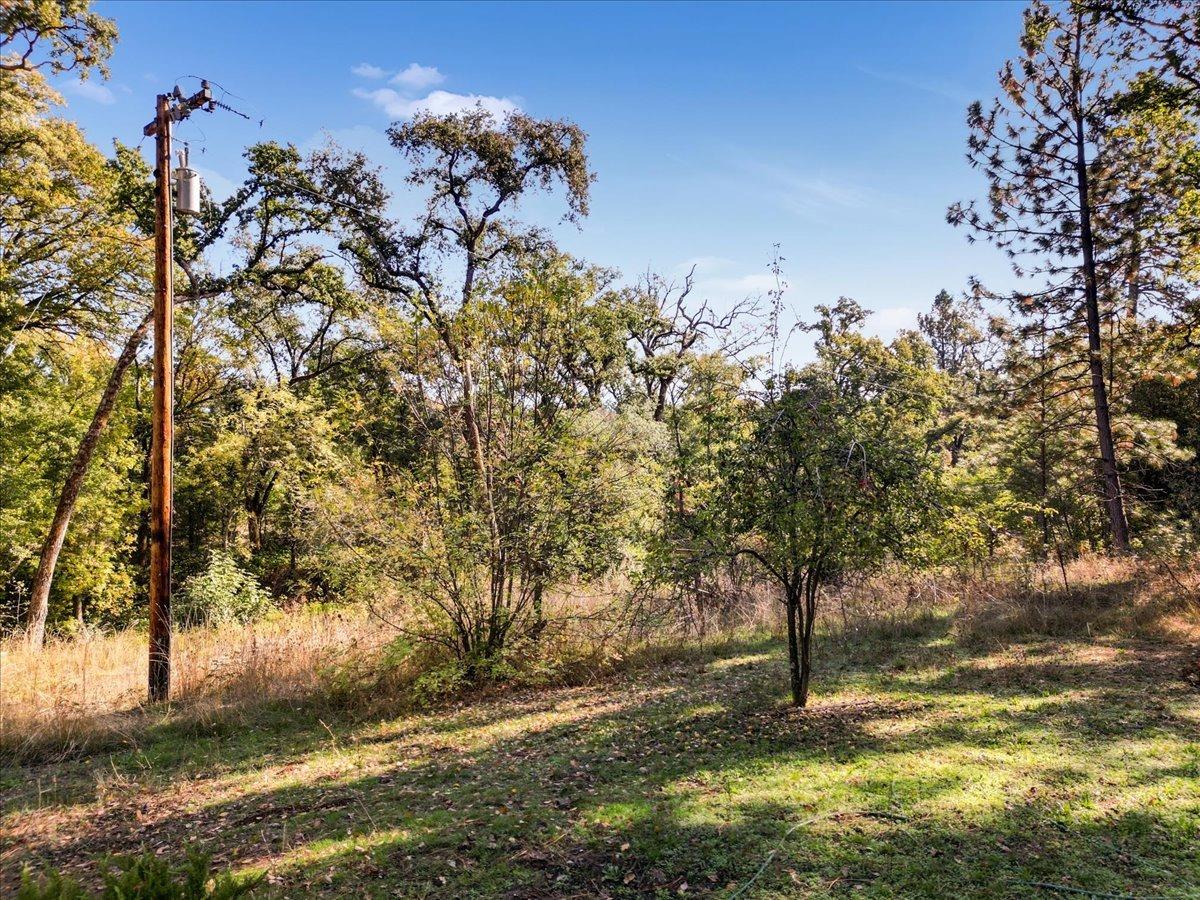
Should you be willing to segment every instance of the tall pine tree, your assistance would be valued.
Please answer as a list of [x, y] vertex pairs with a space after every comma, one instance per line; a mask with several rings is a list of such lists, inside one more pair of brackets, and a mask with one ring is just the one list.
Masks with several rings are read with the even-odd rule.
[[1102, 497], [1113, 547], [1122, 553], [1130, 548], [1129, 528], [1114, 437], [1104, 341], [1111, 309], [1102, 296], [1110, 272], [1120, 271], [1121, 237], [1099, 230], [1107, 200], [1120, 193], [1121, 169], [1110, 164], [1112, 136], [1122, 119], [1121, 99], [1130, 85], [1129, 50], [1120, 29], [1113, 29], [1079, 3], [1053, 7], [1039, 0], [1026, 11], [1021, 42], [1024, 56], [1006, 63], [1000, 73], [1001, 94], [986, 111], [979, 102], [969, 109], [968, 161], [985, 173], [989, 186], [987, 205], [957, 204], [949, 209], [948, 220], [986, 238], [1010, 254], [1017, 274], [1044, 279], [1044, 289], [1012, 297], [1022, 314], [1052, 320], [1061, 347], [1080, 337], [1086, 338], [1086, 375], [1090, 386], [1098, 450]]

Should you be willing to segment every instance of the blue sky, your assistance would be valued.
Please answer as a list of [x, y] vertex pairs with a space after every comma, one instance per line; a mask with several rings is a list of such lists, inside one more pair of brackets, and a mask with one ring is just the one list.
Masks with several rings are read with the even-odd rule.
[[[986, 245], [972, 246], [943, 220], [949, 202], [982, 195], [983, 179], [964, 162], [966, 105], [995, 94], [996, 70], [1015, 51], [1022, 7], [1019, 3], [598, 4], [170, 3], [100, 2], [96, 8], [116, 19], [121, 35], [109, 82], [60, 83], [72, 116], [103, 146], [116, 137], [135, 144], [152, 113], [154, 94], [178, 83], [189, 93], [204, 75], [230, 92], [222, 99], [252, 116], [251, 123], [225, 113], [197, 114], [177, 131], [217, 195], [240, 178], [240, 150], [256, 140], [274, 139], [312, 148], [328, 136], [369, 153], [400, 186], [401, 166], [382, 134], [389, 122], [418, 108], [452, 108], [474, 96], [497, 108], [517, 107], [534, 116], [572, 118], [588, 132], [591, 161], [598, 175], [590, 216], [580, 229], [556, 228], [563, 249], [633, 277], [649, 268], [676, 277], [696, 264], [698, 289], [721, 303], [767, 290], [773, 244], [780, 244], [790, 288], [788, 302], [802, 318], [817, 304], [847, 294], [877, 312], [873, 328], [885, 336], [910, 325], [940, 287], [961, 291], [972, 274], [999, 285], [1011, 283], [1002, 255]], [[529, 217], [552, 224], [556, 206], [538, 201], [528, 207]], [[401, 212], [416, 201], [401, 197]]]

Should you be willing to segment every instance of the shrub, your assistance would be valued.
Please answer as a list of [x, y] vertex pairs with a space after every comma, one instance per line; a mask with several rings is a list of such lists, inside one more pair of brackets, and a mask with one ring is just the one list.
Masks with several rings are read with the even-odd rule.
[[82, 900], [88, 896], [77, 882], [60, 874], [56, 871], [51, 871], [41, 876], [35, 876], [27, 867], [22, 873], [21, 882], [16, 894], [16, 900]]
[[271, 595], [252, 574], [240, 568], [231, 555], [222, 551], [213, 551], [206, 570], [188, 579], [183, 587], [178, 608], [180, 620], [187, 624], [216, 624], [228, 622], [246, 622], [264, 615], [272, 606]]
[[[261, 876], [248, 878], [222, 873], [212, 876], [210, 856], [197, 852], [189, 852], [186, 862], [176, 866], [152, 853], [148, 852], [136, 857], [110, 857], [103, 861], [103, 887], [98, 896], [103, 900], [231, 900], [249, 895], [262, 881]], [[22, 875], [22, 881], [17, 893], [17, 900], [80, 900], [90, 895], [76, 882], [53, 870], [37, 878], [28, 869]]]

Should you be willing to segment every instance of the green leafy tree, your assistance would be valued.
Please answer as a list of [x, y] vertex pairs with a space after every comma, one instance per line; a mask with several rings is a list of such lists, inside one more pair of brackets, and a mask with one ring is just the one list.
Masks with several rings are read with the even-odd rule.
[[[1180, 350], [1171, 356], [1173, 365], [1140, 380], [1133, 390], [1130, 402], [1133, 412], [1150, 420], [1169, 423], [1173, 428], [1173, 443], [1180, 451], [1172, 455], [1149, 455], [1135, 464], [1133, 474], [1143, 491], [1146, 505], [1160, 512], [1161, 520], [1155, 523], [1161, 536], [1169, 541], [1169, 545], [1152, 548], [1181, 554], [1186, 550], [1193, 550], [1200, 539], [1200, 377], [1200, 355], [1195, 351]], [[1175, 523], [1180, 526], [1176, 529], [1169, 527]]]
[[972, 427], [972, 402], [978, 396], [983, 363], [982, 356], [986, 336], [981, 328], [982, 308], [977, 298], [970, 296], [957, 300], [947, 290], [941, 290], [934, 298], [929, 312], [918, 314], [919, 328], [933, 350], [937, 367], [949, 377], [952, 388], [951, 395], [943, 411], [944, 420], [943, 429], [952, 467], [958, 464]]
[[105, 64], [114, 47], [117, 31], [112, 21], [92, 11], [90, 0], [8, 0], [0, 9], [0, 71], [31, 71], [43, 69], [54, 74], [73, 72], [85, 79], [93, 70], [107, 76]]
[[414, 637], [442, 645], [474, 674], [487, 672], [513, 644], [537, 638], [551, 621], [544, 601], [547, 590], [570, 581], [597, 577], [634, 553], [630, 538], [649, 517], [654, 497], [640, 464], [647, 436], [640, 421], [605, 403], [624, 374], [626, 323], [623, 294], [609, 288], [610, 275], [557, 255], [525, 257], [511, 276], [484, 284], [471, 306], [456, 311], [447, 322], [461, 342], [472, 347], [476, 397], [486, 414], [478, 422], [489, 475], [490, 504], [481, 501], [474, 449], [462, 426], [460, 370], [434, 327], [418, 316], [395, 317], [384, 332], [387, 351], [372, 362], [388, 365], [418, 447], [402, 467], [388, 467], [376, 516], [350, 510], [337, 530], [364, 545], [368, 568], [385, 571], [417, 610]]
[[843, 299], [834, 308], [818, 307], [818, 362], [799, 370], [789, 369], [770, 377], [751, 417], [750, 437], [729, 455], [725, 553], [751, 557], [782, 591], [788, 631], [790, 681], [793, 704], [804, 707], [809, 697], [812, 638], [821, 586], [847, 571], [867, 569], [889, 555], [908, 556], [920, 553], [937, 487], [938, 459], [929, 442], [945, 385], [933, 367], [928, 345], [910, 335], [887, 345], [856, 331], [866, 313], [856, 303]]
[[1015, 266], [1019, 275], [1027, 265], [1049, 282], [1045, 290], [1018, 298], [1019, 305], [1045, 310], [1062, 321], [1061, 328], [1087, 337], [1086, 370], [1091, 387], [1103, 482], [1102, 491], [1114, 547], [1122, 551], [1130, 549], [1128, 522], [1113, 434], [1103, 347], [1102, 290], [1106, 235], [1097, 231], [1096, 209], [1112, 190], [1103, 161], [1109, 150], [1106, 141], [1117, 121], [1121, 50], [1117, 34], [1103, 28], [1079, 3], [1057, 8], [1037, 0], [1026, 10], [1022, 40], [1023, 56], [1007, 63], [999, 75], [1004, 94], [986, 110], [977, 102], [969, 109], [969, 160], [984, 172], [990, 186], [986, 208], [957, 204], [947, 214], [951, 224], [964, 225], [1000, 246], [1015, 260], [1032, 260]]
[[689, 368], [703, 352], [735, 356], [752, 346], [758, 336], [753, 328], [758, 304], [752, 297], [735, 303], [723, 313], [718, 313], [707, 300], [693, 300], [694, 274], [692, 270], [678, 283], [648, 272], [628, 294], [631, 315], [629, 323], [630, 371], [639, 393], [643, 395], [655, 421], [663, 421], [671, 404], [677, 399], [675, 393], [685, 385]]
[[[430, 595], [452, 624], [451, 650], [473, 658], [495, 655], [514, 632], [541, 626], [534, 609], [545, 582], [555, 576], [557, 549], [573, 542], [533, 524], [550, 522], [535, 510], [555, 508], [551, 496], [565, 484], [563, 467], [546, 465], [561, 437], [585, 438], [579, 429], [585, 417], [573, 407], [579, 376], [590, 368], [592, 383], [581, 385], [594, 405], [597, 392], [596, 371], [608, 371], [612, 349], [595, 352], [607, 324], [594, 321], [581, 344], [563, 343], [547, 329], [570, 328], [568, 320], [530, 322], [544, 340], [534, 353], [527, 341], [517, 346], [495, 339], [507, 316], [518, 311], [517, 297], [497, 305], [506, 275], [520, 271], [517, 282], [529, 280], [528, 260], [553, 255], [545, 233], [514, 218], [516, 203], [534, 191], [563, 187], [568, 220], [587, 215], [590, 181], [582, 130], [567, 122], [541, 121], [516, 113], [498, 121], [482, 110], [446, 116], [422, 115], [389, 128], [390, 141], [409, 163], [408, 183], [426, 193], [426, 208], [415, 225], [406, 229], [385, 217], [386, 191], [361, 157], [353, 177], [327, 177], [323, 191], [336, 202], [346, 226], [341, 245], [353, 256], [364, 283], [415, 317], [403, 332], [416, 343], [422, 384], [413, 395], [422, 403], [414, 418], [437, 447], [435, 469], [424, 481], [436, 502], [417, 511], [440, 538], [435, 552], [418, 554], [434, 569], [474, 573], [472, 579], [437, 579]], [[344, 173], [355, 167], [331, 156]], [[512, 353], [509, 370], [498, 361]], [[512, 542], [518, 534], [525, 536], [520, 549]], [[524, 453], [523, 469], [511, 467]]]
[[[100, 69], [116, 35], [109, 21], [89, 12], [86, 3], [16, 3], [5, 5], [0, 90], [5, 99], [5, 113], [0, 119], [0, 232], [5, 250], [0, 258], [0, 388], [19, 393], [21, 384], [48, 384], [68, 374], [74, 362], [90, 356], [89, 344], [100, 347], [127, 328], [127, 316], [137, 316], [149, 272], [149, 245], [133, 231], [135, 218], [120, 202], [121, 169], [89, 144], [76, 126], [53, 113], [61, 98], [47, 86], [41, 72]], [[120, 391], [121, 378], [114, 378], [100, 394], [100, 405], [91, 425], [76, 438], [80, 450], [71, 466], [42, 469], [42, 477], [58, 477], [63, 487], [56, 505], [28, 510], [32, 522], [52, 521], [27, 605], [27, 634], [36, 645], [41, 643], [49, 607], [50, 578], [66, 537], [66, 528]], [[45, 380], [46, 366], [66, 362], [68, 368]], [[36, 436], [25, 435], [31, 442], [22, 455], [39, 455]], [[132, 362], [133, 351], [120, 355], [118, 370]], [[71, 342], [80, 345], [76, 353], [58, 349]], [[71, 426], [77, 424], [78, 410], [71, 409]], [[25, 580], [9, 584], [24, 590]], [[84, 596], [76, 594], [78, 611]]]
[[[341, 277], [316, 251], [291, 249], [303, 238], [328, 228], [333, 213], [316, 201], [311, 166], [294, 148], [267, 143], [253, 146], [246, 152], [249, 174], [242, 187], [223, 203], [205, 203], [201, 217], [178, 223], [175, 261], [185, 275], [185, 303], [197, 311], [205, 302], [234, 293], [259, 297], [255, 310], [237, 320], [260, 340], [257, 348], [290, 353], [289, 382], [304, 381], [340, 364], [353, 341], [344, 328], [350, 302]], [[149, 328], [149, 313], [140, 312], [121, 350], [91, 422], [80, 443], [59, 495], [32, 586], [27, 623], [27, 638], [36, 645], [41, 645], [57, 562], [96, 447], [112, 415], [125, 377]], [[151, 179], [145, 162], [128, 148], [118, 145], [114, 159], [107, 166], [107, 207], [118, 211], [120, 227], [148, 235], [152, 229]], [[236, 263], [217, 276], [204, 265], [205, 255], [216, 252], [232, 253]], [[121, 285], [136, 277], [145, 295], [148, 257], [142, 253], [140, 270], [126, 260]], [[147, 241], [127, 232], [120, 245], [147, 250]], [[323, 306], [310, 331], [301, 324], [316, 306]], [[73, 289], [85, 288], [87, 283], [70, 274]], [[69, 306], [70, 322], [80, 319], [80, 312]], [[123, 261], [115, 255], [110, 264], [120, 266]], [[75, 250], [63, 251], [73, 261]]]
[[[84, 339], [47, 343], [43, 336], [25, 333], [0, 363], [0, 525], [0, 584], [4, 589], [6, 626], [28, 612], [28, 587], [37, 568], [43, 531], [55, 508], [56, 487], [66, 479], [72, 463], [71, 451], [89, 427], [90, 407], [104, 387], [110, 360], [105, 347]], [[133, 606], [133, 582], [129, 567], [129, 538], [141, 506], [138, 483], [129, 476], [138, 469], [136, 446], [132, 440], [133, 418], [125, 408], [95, 448], [94, 463], [81, 486], [80, 528], [62, 548], [65, 579], [48, 612], [56, 619], [81, 618], [86, 613], [102, 621], [118, 621]]]

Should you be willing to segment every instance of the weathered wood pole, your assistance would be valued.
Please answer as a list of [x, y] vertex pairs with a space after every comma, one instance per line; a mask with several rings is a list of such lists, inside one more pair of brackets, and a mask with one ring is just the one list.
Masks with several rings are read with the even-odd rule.
[[172, 339], [173, 305], [173, 220], [171, 177], [171, 96], [161, 93], [157, 98], [155, 123], [156, 161], [154, 254], [155, 258], [153, 328], [154, 335], [152, 433], [150, 468], [150, 515], [149, 652], [148, 692], [151, 703], [169, 699], [171, 667], [171, 554], [173, 495], [173, 362]]

